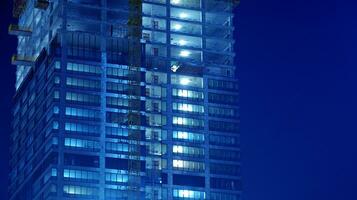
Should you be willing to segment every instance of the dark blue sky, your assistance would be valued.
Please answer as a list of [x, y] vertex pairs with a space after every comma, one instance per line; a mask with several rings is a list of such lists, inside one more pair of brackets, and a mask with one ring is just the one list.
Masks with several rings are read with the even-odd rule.
[[[357, 172], [357, 121], [357, 70], [356, 66], [357, 22], [354, 12], [355, 5], [338, 6], [334, 0], [242, 0], [236, 18], [238, 67], [240, 80], [242, 160], [244, 200], [356, 200]], [[14, 67], [9, 65], [11, 55], [15, 50], [16, 40], [6, 35], [11, 8], [3, 0], [0, 5], [1, 24], [0, 51], [1, 64], [0, 83], [1, 90], [0, 103], [0, 148], [1, 161], [0, 196], [5, 198], [6, 184], [6, 170], [10, 114], [10, 103], [14, 88]]]

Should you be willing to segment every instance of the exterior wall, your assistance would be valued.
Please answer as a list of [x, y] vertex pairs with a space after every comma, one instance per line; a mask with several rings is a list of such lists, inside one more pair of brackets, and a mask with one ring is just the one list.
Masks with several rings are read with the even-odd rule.
[[[230, 1], [214, 0], [145, 0], [141, 1], [115, 0], [59, 0], [50, 2], [48, 9], [37, 9], [32, 6], [34, 2], [28, 4], [18, 23], [23, 26], [32, 26], [32, 36], [19, 36], [18, 55], [32, 55], [37, 58], [32, 66], [18, 66], [17, 94], [15, 100], [11, 155], [10, 193], [11, 199], [190, 199], [238, 200], [240, 195], [240, 173], [238, 88], [234, 64], [232, 14], [233, 5]], [[142, 34], [142, 41], [136, 34], [138, 29]], [[29, 13], [39, 16], [30, 20]], [[40, 21], [43, 26], [33, 22]]]

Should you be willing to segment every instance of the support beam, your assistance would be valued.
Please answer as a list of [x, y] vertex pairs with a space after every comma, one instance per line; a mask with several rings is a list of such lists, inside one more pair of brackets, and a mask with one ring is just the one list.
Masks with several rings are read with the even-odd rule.
[[36, 58], [27, 56], [19, 55], [13, 55], [12, 58], [12, 62], [11, 60], [12, 65], [16, 65], [33, 66], [35, 63], [35, 59]]
[[28, 37], [32, 35], [32, 30], [30, 28], [18, 26], [19, 25], [10, 24], [9, 28], [8, 29], [8, 34], [11, 35], [20, 36], [24, 36]]

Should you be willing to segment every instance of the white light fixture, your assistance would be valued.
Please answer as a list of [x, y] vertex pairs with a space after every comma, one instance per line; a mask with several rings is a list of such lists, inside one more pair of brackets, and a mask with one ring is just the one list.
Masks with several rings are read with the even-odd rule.
[[183, 46], [187, 44], [187, 41], [185, 40], [179, 40], [178, 43], [180, 46]]
[[171, 3], [176, 5], [177, 4], [181, 3], [180, 2], [180, 0], [172, 0]]
[[190, 56], [191, 52], [186, 50], [182, 50], [179, 55], [182, 57], [186, 57]]
[[192, 105], [184, 104], [180, 106], [179, 109], [180, 110], [188, 112], [192, 112], [193, 110]]
[[179, 16], [182, 20], [183, 19], [188, 18], [188, 14], [186, 13], [180, 13]]
[[173, 27], [174, 30], [180, 30], [182, 27], [182, 25], [180, 24], [175, 24]]
[[180, 84], [183, 85], [187, 85], [191, 82], [189, 78], [181, 78], [180, 80]]

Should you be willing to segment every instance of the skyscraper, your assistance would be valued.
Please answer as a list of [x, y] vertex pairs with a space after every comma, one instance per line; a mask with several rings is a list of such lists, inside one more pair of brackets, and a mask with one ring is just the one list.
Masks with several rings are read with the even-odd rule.
[[10, 164], [11, 168], [9, 191], [11, 200], [86, 199], [120, 200], [125, 199], [193, 199], [238, 200], [240, 195], [239, 156], [238, 84], [235, 74], [233, 43], [233, 7], [238, 2], [231, 0], [15, 0], [13, 14], [20, 19], [17, 25], [10, 25], [9, 33], [18, 36], [17, 54], [11, 60], [17, 68], [16, 94], [14, 98], [12, 143]]

